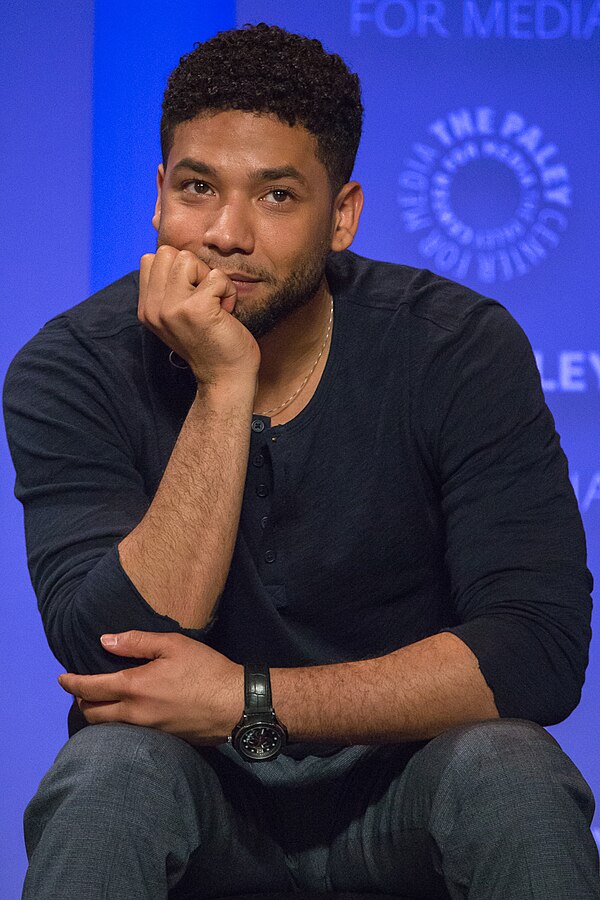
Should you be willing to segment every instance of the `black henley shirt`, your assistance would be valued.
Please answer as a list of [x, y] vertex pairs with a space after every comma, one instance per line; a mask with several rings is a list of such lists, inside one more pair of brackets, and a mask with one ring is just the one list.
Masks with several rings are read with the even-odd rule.
[[317, 391], [300, 415], [274, 428], [264, 416], [250, 419], [251, 443], [241, 519], [232, 564], [213, 622], [203, 630], [182, 629], [176, 621], [156, 613], [134, 587], [119, 564], [117, 544], [142, 518], [154, 494], [195, 393], [193, 374], [170, 365], [168, 348], [136, 319], [138, 275], [130, 274], [49, 322], [13, 360], [4, 391], [9, 441], [17, 473], [16, 493], [24, 506], [29, 565], [50, 647], [67, 671], [103, 673], [139, 663], [106, 653], [98, 641], [102, 633], [129, 630], [178, 631], [205, 642], [236, 661], [292, 667], [376, 657], [443, 630], [454, 632], [474, 651], [501, 713], [549, 724], [566, 717], [580, 699], [590, 637], [591, 585], [580, 518], [552, 417], [545, 405], [531, 348], [520, 328], [501, 305], [423, 270], [367, 260], [347, 252], [330, 257], [327, 275], [335, 302], [331, 351]]

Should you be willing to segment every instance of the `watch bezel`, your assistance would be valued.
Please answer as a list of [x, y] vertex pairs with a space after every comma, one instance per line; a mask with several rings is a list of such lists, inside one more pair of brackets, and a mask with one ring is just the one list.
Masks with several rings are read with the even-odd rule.
[[[234, 733], [231, 738], [234, 749], [246, 760], [252, 762], [257, 762], [268, 761], [276, 758], [285, 746], [287, 739], [287, 733], [284, 727], [278, 721], [267, 721], [262, 717], [254, 720], [240, 723], [236, 728]], [[277, 744], [273, 750], [257, 755], [250, 753], [244, 744], [243, 738], [256, 729], [266, 729], [273, 733], [277, 740]]]

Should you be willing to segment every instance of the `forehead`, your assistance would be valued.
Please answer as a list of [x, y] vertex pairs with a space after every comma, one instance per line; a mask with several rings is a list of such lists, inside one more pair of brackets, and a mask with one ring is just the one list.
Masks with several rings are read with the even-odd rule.
[[290, 126], [271, 114], [260, 114], [236, 110], [214, 113], [204, 113], [175, 127], [172, 147], [169, 154], [167, 170], [172, 169], [181, 159], [190, 158], [199, 160], [223, 171], [250, 172], [262, 169], [273, 169], [288, 165], [298, 169], [309, 180], [326, 177], [326, 170], [316, 156], [317, 145], [315, 137], [300, 125]]

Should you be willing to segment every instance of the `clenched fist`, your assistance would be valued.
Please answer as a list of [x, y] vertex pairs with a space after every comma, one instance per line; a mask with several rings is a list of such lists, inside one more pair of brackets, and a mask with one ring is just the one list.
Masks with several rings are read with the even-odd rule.
[[237, 301], [237, 291], [232, 281], [219, 269], [211, 269], [191, 252], [164, 245], [154, 254], [146, 254], [141, 258], [138, 318], [166, 344], [188, 363], [199, 383], [214, 384], [222, 380], [249, 376], [256, 377], [260, 363], [260, 349], [250, 331], [232, 315]]

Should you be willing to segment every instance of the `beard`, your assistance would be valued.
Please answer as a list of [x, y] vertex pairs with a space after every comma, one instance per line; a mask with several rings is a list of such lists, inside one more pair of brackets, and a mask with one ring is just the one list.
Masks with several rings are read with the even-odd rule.
[[[195, 255], [212, 269], [217, 268], [227, 271], [236, 271], [261, 280], [271, 291], [254, 307], [245, 307], [243, 302], [238, 301], [232, 315], [246, 327], [256, 339], [262, 338], [290, 315], [307, 304], [316, 294], [324, 281], [326, 263], [330, 248], [328, 236], [324, 236], [319, 243], [297, 261], [293, 272], [280, 282], [267, 270], [249, 267], [242, 258], [238, 263], [233, 257], [225, 260], [214, 256]], [[163, 239], [159, 231], [156, 248], [169, 241]]]
[[[324, 280], [326, 263], [329, 247], [320, 250], [318, 254], [305, 257], [294, 271], [279, 284], [273, 279], [263, 278], [266, 284], [273, 284], [274, 288], [261, 302], [259, 306], [249, 308], [238, 302], [232, 314], [251, 332], [255, 339], [260, 339], [270, 332], [280, 323], [315, 297]], [[248, 273], [256, 277], [262, 277], [257, 273]]]

